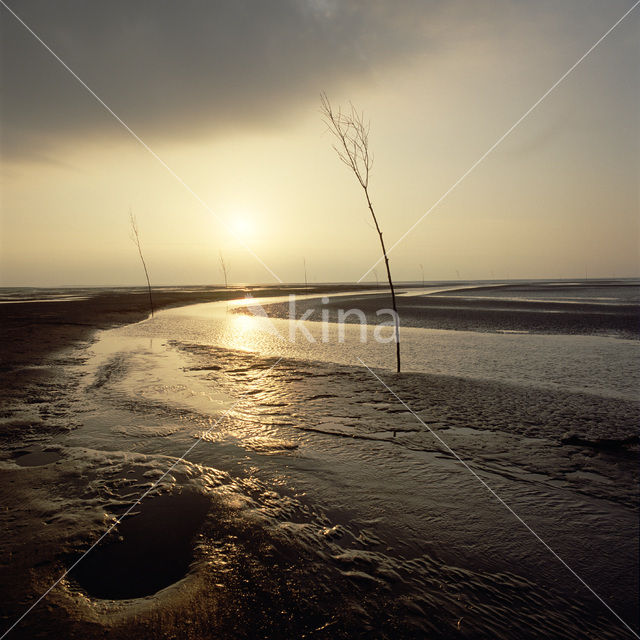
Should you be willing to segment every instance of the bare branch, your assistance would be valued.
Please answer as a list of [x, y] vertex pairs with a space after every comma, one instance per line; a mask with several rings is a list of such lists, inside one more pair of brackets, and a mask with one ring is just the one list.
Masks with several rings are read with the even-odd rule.
[[343, 112], [340, 108], [335, 112], [324, 92], [321, 96], [321, 111], [323, 119], [329, 130], [338, 143], [333, 146], [340, 160], [353, 171], [362, 188], [367, 189], [369, 182], [369, 175], [372, 164], [372, 158], [368, 150], [368, 143], [369, 123], [365, 123], [363, 113], [359, 113], [351, 102], [349, 112]]
[[365, 121], [364, 112], [358, 112], [353, 104], [349, 102], [350, 110], [344, 113], [340, 107], [335, 112], [327, 96], [323, 91], [320, 97], [321, 113], [325, 124], [335, 140], [333, 147], [341, 161], [352, 170], [364, 192], [368, 208], [371, 214], [381, 245], [391, 292], [392, 304], [395, 312], [396, 326], [396, 343], [397, 371], [400, 372], [400, 358], [399, 325], [394, 287], [391, 275], [390, 267], [382, 233], [369, 194], [369, 178], [374, 156], [369, 152], [369, 141], [370, 121]]
[[137, 221], [133, 213], [130, 208], [129, 212], [130, 228], [131, 228], [130, 237], [136, 246], [143, 266], [147, 282], [151, 317], [154, 317], [154, 310], [150, 280], [145, 260], [142, 251]]
[[224, 259], [221, 251], [220, 250], [219, 255], [220, 268], [223, 275], [226, 289], [228, 286], [228, 267]]

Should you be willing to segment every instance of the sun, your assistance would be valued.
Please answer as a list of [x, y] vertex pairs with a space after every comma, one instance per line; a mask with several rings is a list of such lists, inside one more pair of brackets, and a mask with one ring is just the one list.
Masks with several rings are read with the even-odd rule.
[[245, 215], [234, 215], [229, 221], [229, 230], [236, 236], [242, 237], [242, 238], [253, 235], [255, 230], [255, 226], [251, 218]]

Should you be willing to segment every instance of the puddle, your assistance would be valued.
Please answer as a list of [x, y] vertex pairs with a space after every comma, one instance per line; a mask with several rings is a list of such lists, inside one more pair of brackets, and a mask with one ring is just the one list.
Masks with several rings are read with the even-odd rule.
[[75, 580], [90, 596], [103, 599], [123, 599], [138, 598], [151, 595], [183, 578], [187, 573], [193, 558], [193, 539], [205, 520], [210, 504], [209, 497], [191, 492], [166, 494], [143, 501], [134, 515], [127, 516], [117, 528], [119, 540], [101, 544], [92, 551], [72, 570], [71, 575]]
[[15, 452], [13, 456], [17, 465], [26, 467], [47, 465], [57, 461], [63, 457], [58, 451], [48, 451], [38, 448]]

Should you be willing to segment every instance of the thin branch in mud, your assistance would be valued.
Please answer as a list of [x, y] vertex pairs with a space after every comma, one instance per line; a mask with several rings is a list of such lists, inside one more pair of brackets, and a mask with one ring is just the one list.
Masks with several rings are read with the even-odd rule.
[[220, 250], [219, 257], [220, 269], [222, 273], [224, 278], [225, 288], [229, 287], [228, 286], [228, 266], [225, 261], [223, 257], [222, 253]]
[[152, 292], [148, 270], [146, 264], [141, 247], [139, 231], [136, 219], [131, 210], [129, 214], [130, 219], [131, 235], [130, 237], [136, 246], [143, 266], [147, 282], [151, 317], [154, 317], [154, 309], [152, 296]]
[[354, 174], [364, 192], [367, 205], [372, 217], [380, 241], [390, 287], [395, 320], [395, 326], [397, 373], [401, 371], [399, 325], [399, 318], [397, 310], [395, 292], [391, 274], [389, 261], [382, 234], [369, 193], [369, 177], [373, 162], [373, 156], [369, 148], [369, 137], [370, 123], [364, 119], [364, 112], [358, 112], [351, 102], [346, 112], [340, 107], [334, 110], [326, 94], [321, 92], [321, 111], [323, 119], [335, 141], [333, 147], [339, 158]]

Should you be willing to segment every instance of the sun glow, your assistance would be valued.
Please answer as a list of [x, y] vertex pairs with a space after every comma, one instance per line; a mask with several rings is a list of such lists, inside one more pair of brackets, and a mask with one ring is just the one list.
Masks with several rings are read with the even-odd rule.
[[241, 238], [245, 238], [254, 235], [255, 229], [255, 225], [252, 219], [245, 215], [234, 215], [229, 220], [229, 229], [233, 235]]

